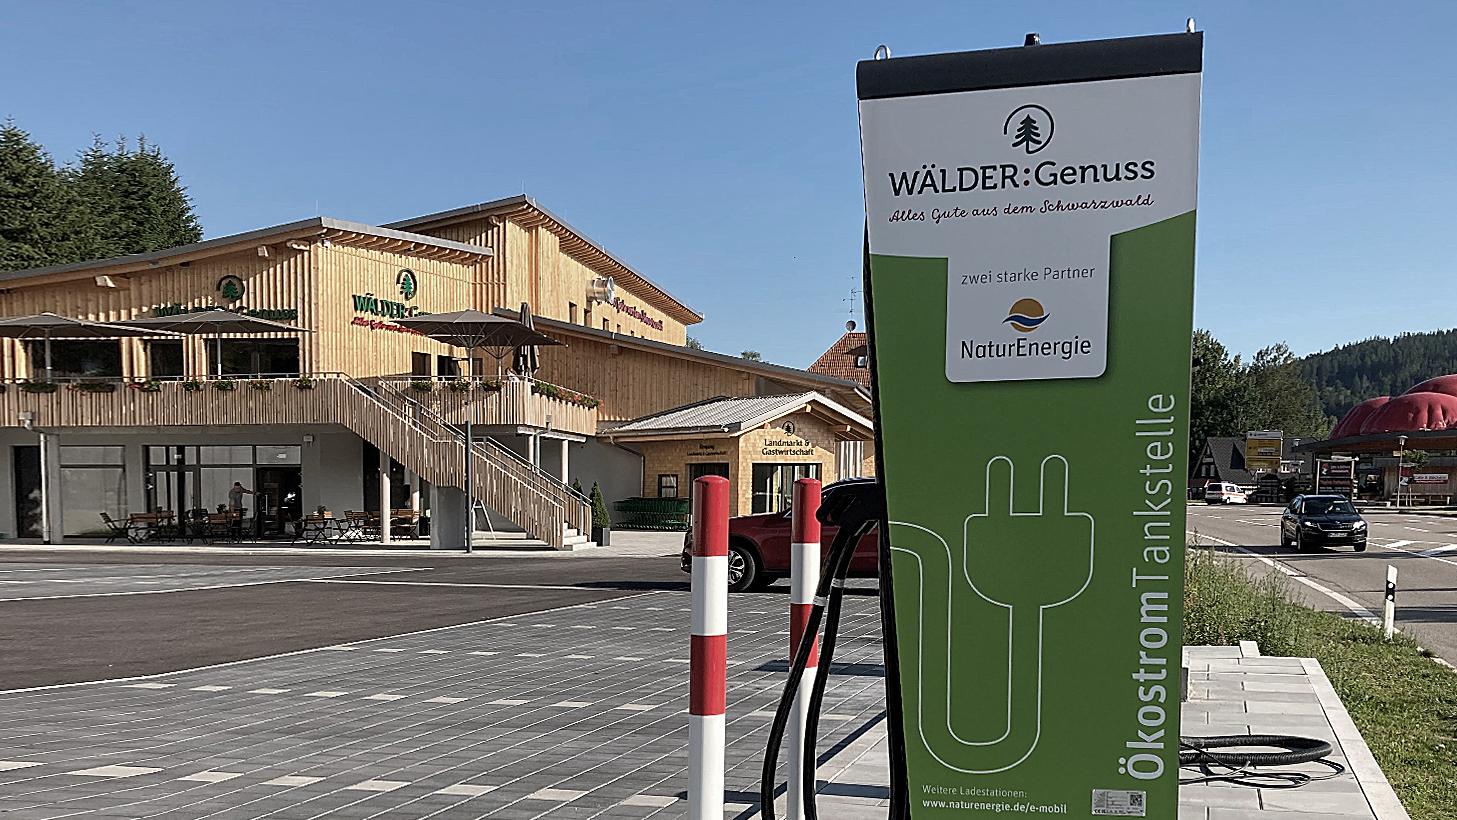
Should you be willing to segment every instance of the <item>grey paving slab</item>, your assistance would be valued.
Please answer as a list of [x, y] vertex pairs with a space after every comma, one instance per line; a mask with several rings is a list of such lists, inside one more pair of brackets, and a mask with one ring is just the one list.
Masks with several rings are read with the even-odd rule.
[[[229, 820], [233, 818], [614, 817], [681, 817], [686, 786], [688, 594], [656, 592], [633, 597], [153, 678], [0, 695], [0, 760], [28, 764], [0, 771], [0, 813], [19, 818], [116, 816]], [[783, 681], [787, 605], [780, 595], [733, 596], [730, 616], [727, 771], [730, 792], [755, 793], [767, 727]], [[884, 715], [883, 678], [859, 671], [880, 663], [879, 619], [874, 598], [848, 601], [839, 658], [855, 673], [831, 676], [821, 748], [842, 747]], [[144, 770], [124, 776], [79, 776], [66, 773], [116, 765]]]

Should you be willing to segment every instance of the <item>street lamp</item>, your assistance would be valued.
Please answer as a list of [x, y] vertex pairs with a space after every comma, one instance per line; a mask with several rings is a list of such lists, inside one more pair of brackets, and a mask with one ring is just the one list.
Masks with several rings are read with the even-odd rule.
[[1408, 438], [1403, 435], [1399, 435], [1397, 439], [1399, 447], [1395, 503], [1396, 509], [1400, 510], [1400, 500], [1404, 463], [1404, 446]]

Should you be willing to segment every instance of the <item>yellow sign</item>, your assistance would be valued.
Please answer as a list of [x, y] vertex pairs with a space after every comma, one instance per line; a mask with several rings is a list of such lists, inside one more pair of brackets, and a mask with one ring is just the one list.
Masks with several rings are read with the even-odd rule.
[[1283, 433], [1279, 431], [1257, 431], [1248, 433], [1245, 445], [1245, 469], [1251, 473], [1268, 472], [1278, 472], [1281, 460]]

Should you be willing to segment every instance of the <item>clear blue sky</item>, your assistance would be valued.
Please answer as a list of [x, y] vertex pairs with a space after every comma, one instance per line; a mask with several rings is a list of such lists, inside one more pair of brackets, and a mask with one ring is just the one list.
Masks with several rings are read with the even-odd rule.
[[1047, 42], [1181, 30], [1190, 14], [1206, 32], [1197, 322], [1245, 354], [1279, 339], [1301, 354], [1362, 337], [1455, 326], [1453, 266], [1457, 57], [1447, 40], [1457, 25], [1457, 5], [1446, 3], [1149, 2], [733, 3], [706, 10], [693, 3], [268, 2], [3, 2], [0, 107], [62, 160], [72, 157], [92, 136], [144, 133], [175, 159], [210, 237], [321, 214], [376, 223], [526, 192], [709, 317], [691, 332], [716, 351], [759, 350], [770, 360], [803, 367], [840, 334], [859, 277], [863, 213], [853, 67], [883, 41], [899, 55], [1017, 45], [1033, 29]]

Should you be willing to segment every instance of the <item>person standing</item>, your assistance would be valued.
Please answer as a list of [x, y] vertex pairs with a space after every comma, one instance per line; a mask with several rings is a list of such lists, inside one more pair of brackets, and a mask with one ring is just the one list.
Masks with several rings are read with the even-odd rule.
[[253, 490], [245, 488], [239, 481], [234, 483], [228, 493], [229, 510], [235, 513], [240, 513], [243, 509], [242, 503], [244, 495], [255, 495]]

